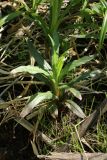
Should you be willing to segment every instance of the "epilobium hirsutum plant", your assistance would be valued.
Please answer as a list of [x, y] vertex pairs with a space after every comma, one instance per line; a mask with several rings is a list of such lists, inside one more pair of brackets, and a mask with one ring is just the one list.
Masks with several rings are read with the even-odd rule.
[[[35, 48], [30, 40], [27, 41], [29, 49], [33, 56], [36, 60], [38, 65], [36, 66], [30, 66], [32, 65], [25, 66], [21, 66], [11, 71], [11, 74], [24, 73], [28, 73], [36, 77], [36, 75], [38, 79], [45, 82], [49, 87], [50, 88], [49, 91], [45, 92], [39, 92], [32, 96], [27, 104], [23, 109], [20, 115], [22, 117], [24, 117], [28, 115], [34, 108], [38, 110], [39, 111], [38, 114], [41, 113], [40, 111], [42, 110], [42, 114], [49, 109], [49, 110], [53, 111], [53, 113], [61, 106], [66, 106], [79, 117], [83, 118], [86, 116], [85, 115], [82, 110], [72, 99], [72, 95], [81, 100], [82, 98], [81, 93], [73, 87], [73, 83], [74, 85], [75, 81], [82, 80], [82, 78], [84, 75], [77, 77], [69, 82], [64, 82], [64, 79], [70, 74], [72, 74], [73, 70], [82, 65], [90, 61], [95, 57], [93, 56], [85, 56], [76, 60], [70, 62], [66, 64], [65, 63], [67, 57], [68, 51], [65, 52], [59, 56], [59, 53], [57, 52], [56, 51], [55, 45], [53, 40], [51, 36], [50, 38], [52, 43], [52, 56], [51, 65], [47, 62]], [[44, 102], [48, 102], [49, 100], [49, 103], [44, 103], [45, 107], [45, 109], [42, 108], [40, 104]]]
[[[84, 118], [85, 116], [83, 112], [79, 106], [73, 101], [72, 100], [72, 94], [76, 97], [81, 100], [82, 99], [81, 94], [81, 93], [72, 86], [74, 82], [82, 79], [82, 76], [78, 77], [67, 83], [64, 81], [69, 74], [72, 74], [73, 70], [78, 67], [88, 62], [93, 59], [93, 56], [88, 57], [88, 56], [83, 57], [78, 59], [79, 60], [72, 61], [66, 64], [66, 60], [68, 53], [68, 51], [63, 52], [65, 53], [60, 54], [59, 48], [60, 46], [60, 42], [59, 38], [58, 29], [59, 26], [63, 20], [63, 18], [69, 11], [70, 7], [74, 5], [74, 6], [79, 2], [75, 1], [70, 2], [66, 9], [62, 12], [61, 13], [61, 8], [64, 1], [62, 0], [57, 0], [49, 1], [50, 5], [50, 15], [49, 22], [45, 22], [43, 18], [38, 14], [37, 10], [38, 6], [42, 1], [43, 0], [33, 0], [31, 8], [23, 1], [20, 1], [20, 2], [25, 10], [23, 12], [21, 5], [21, 9], [17, 12], [12, 13], [0, 20], [0, 26], [8, 22], [14, 18], [20, 15], [22, 15], [39, 24], [43, 30], [50, 43], [49, 48], [50, 46], [51, 50], [50, 56], [51, 54], [50, 64], [47, 62], [35, 48], [30, 40], [27, 40], [28, 45], [29, 49], [33, 56], [36, 60], [37, 64], [37, 66], [30, 66], [32, 65], [25, 66], [21, 66], [11, 71], [12, 74], [23, 73], [28, 73], [35, 76], [40, 80], [45, 82], [49, 87], [49, 91], [45, 92], [39, 92], [32, 96], [31, 97], [28, 103], [21, 113], [21, 117], [24, 117], [31, 113], [34, 108], [38, 110], [38, 114], [40, 113], [42, 116], [45, 111], [44, 107], [39, 107], [42, 102], [46, 102], [48, 101], [50, 103], [43, 103], [47, 111], [49, 107], [49, 109], [54, 112], [58, 108], [61, 106], [66, 106], [71, 109], [74, 113], [78, 115], [79, 117]], [[41, 110], [42, 110], [42, 114], [41, 114]]]

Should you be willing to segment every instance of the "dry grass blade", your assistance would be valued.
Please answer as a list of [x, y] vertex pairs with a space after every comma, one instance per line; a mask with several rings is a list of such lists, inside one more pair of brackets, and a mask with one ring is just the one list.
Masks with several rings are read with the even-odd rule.
[[90, 159], [91, 160], [106, 160], [107, 158], [107, 153], [86, 153], [86, 155], [85, 154], [75, 153], [71, 153], [61, 152], [63, 153], [52, 152], [51, 155], [38, 155], [37, 157], [41, 160], [43, 159], [48, 160], [87, 160], [86, 156], [88, 157], [88, 160]]
[[0, 97], [2, 97], [6, 91], [18, 81], [21, 77], [16, 78], [7, 88], [6, 88], [0, 93]]

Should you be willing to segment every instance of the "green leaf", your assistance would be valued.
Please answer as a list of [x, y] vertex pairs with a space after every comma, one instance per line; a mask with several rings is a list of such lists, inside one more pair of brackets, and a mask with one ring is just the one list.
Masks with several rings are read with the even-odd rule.
[[107, 8], [106, 10], [103, 21], [100, 34], [99, 45], [99, 50], [101, 50], [105, 37], [107, 30]]
[[81, 58], [77, 59], [79, 60], [74, 60], [74, 61], [69, 63], [63, 68], [60, 79], [64, 79], [62, 78], [69, 73], [71, 71], [77, 67], [78, 67], [92, 60], [93, 58], [94, 60], [94, 56], [92, 55], [90, 56], [85, 56]]
[[83, 73], [80, 75], [74, 78], [70, 81], [67, 83], [60, 83], [60, 89], [62, 89], [69, 90], [67, 89], [71, 88], [71, 86], [75, 85], [77, 83], [85, 82], [83, 81], [85, 80], [90, 77], [91, 77], [91, 73], [93, 73], [93, 71], [91, 72], [92, 71], [88, 71], [84, 73]]
[[66, 100], [66, 102], [65, 103], [68, 108], [79, 117], [81, 118], [85, 118], [86, 117], [82, 110], [74, 101], [70, 100]]
[[19, 1], [23, 6], [26, 10], [26, 11], [30, 11], [30, 9], [27, 4], [24, 0], [19, 0]]
[[70, 86], [74, 85], [75, 84], [83, 81], [86, 80], [86, 79], [91, 77], [91, 73], [93, 72], [90, 71], [86, 71], [88, 72], [83, 73], [78, 76], [74, 78], [68, 83], [66, 83]]
[[46, 92], [42, 93], [44, 92], [40, 92], [32, 96], [31, 97], [28, 104], [24, 107], [20, 115], [22, 117], [24, 117], [29, 114], [32, 110], [34, 108], [40, 103], [44, 101], [49, 100], [53, 98], [53, 96], [52, 92], [48, 91]]
[[83, 4], [82, 9], [83, 10], [87, 7], [88, 3], [88, 0], [83, 0]]
[[69, 53], [69, 49], [63, 53], [59, 58], [57, 64], [57, 79], [60, 83], [60, 79], [59, 79], [61, 71], [62, 71], [63, 66], [66, 59], [66, 57]]
[[102, 10], [103, 8], [101, 4], [99, 3], [93, 3], [91, 6], [91, 10], [93, 13], [94, 14], [102, 15]]
[[21, 15], [23, 13], [20, 11], [15, 11], [17, 12], [13, 12], [7, 15], [0, 19], [0, 27], [12, 20], [17, 17]]
[[56, 50], [59, 48], [56, 48], [56, 44], [53, 38], [49, 35], [48, 35], [51, 42], [52, 48], [52, 65], [55, 66], [56, 66], [56, 65], [58, 61], [58, 54], [59, 50]]
[[68, 91], [70, 91], [74, 96], [80, 100], [82, 100], [82, 97], [80, 92], [74, 88], [69, 88]]
[[39, 6], [42, 1], [43, 0], [33, 0], [32, 7], [34, 9], [36, 9], [38, 6], [38, 4]]
[[36, 66], [29, 65], [27, 66], [23, 66], [17, 67], [17, 68], [12, 70], [10, 73], [14, 75], [16, 75], [18, 73], [27, 73], [35, 75], [36, 74], [41, 73], [39, 74], [44, 74], [45, 76], [49, 76], [49, 73], [42, 69]]
[[59, 16], [61, 7], [63, 0], [56, 0], [58, 1], [54, 0], [50, 2], [51, 6], [50, 8], [51, 10], [50, 9], [51, 19], [51, 25], [50, 29], [51, 33], [52, 33], [57, 30], [58, 24], [59, 18], [58, 20]]
[[41, 55], [36, 49], [33, 45], [31, 41], [29, 40], [28, 39], [28, 44], [29, 50], [31, 54], [35, 59], [37, 62], [39, 66], [40, 67], [48, 71], [49, 70], [51, 70], [51, 67], [48, 63]]
[[72, 80], [67, 83], [60, 83], [60, 89], [69, 90], [69, 87], [70, 89], [73, 85], [80, 84], [78, 85], [83, 85], [85, 80], [89, 81], [88, 80], [88, 78], [91, 79], [89, 78], [93, 79], [91, 80], [96, 79], [100, 77], [102, 72], [100, 72], [102, 71], [98, 69], [93, 71], [88, 71], [84, 73], [82, 73], [78, 76], [73, 78]]
[[107, 2], [104, 0], [100, 0], [100, 1], [103, 6], [103, 7], [107, 9]]
[[58, 56], [58, 49], [57, 51], [58, 47], [57, 49], [56, 44], [53, 38], [49, 35], [50, 40], [52, 45], [52, 67], [54, 78], [58, 77], [57, 76], [57, 71], [59, 70], [57, 70]]

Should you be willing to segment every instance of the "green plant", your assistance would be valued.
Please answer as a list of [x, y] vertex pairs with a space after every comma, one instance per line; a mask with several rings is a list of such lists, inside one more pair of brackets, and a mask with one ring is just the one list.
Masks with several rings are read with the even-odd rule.
[[[25, 66], [21, 66], [15, 69], [11, 72], [12, 74], [23, 73], [28, 73], [35, 76], [40, 80], [44, 82], [49, 86], [50, 90], [44, 93], [44, 92], [37, 93], [33, 96], [31, 98], [29, 102], [26, 107], [22, 110], [21, 115], [21, 117], [25, 117], [27, 115], [35, 108], [40, 111], [37, 113], [42, 116], [39, 117], [40, 120], [42, 118], [43, 114], [42, 114], [47, 108], [51, 108], [50, 111], [53, 112], [57, 110], [60, 106], [66, 106], [79, 116], [79, 117], [84, 118], [85, 116], [83, 112], [79, 106], [73, 101], [72, 100], [72, 94], [76, 97], [81, 100], [82, 99], [81, 94], [79, 91], [74, 88], [74, 84], [88, 76], [89, 76], [90, 73], [86, 73], [80, 76], [74, 78], [68, 82], [66, 82], [66, 77], [70, 74], [72, 74], [75, 69], [80, 66], [88, 62], [94, 58], [94, 56], [89, 56], [91, 57], [86, 56], [74, 61], [67, 63], [66, 60], [69, 54], [69, 49], [63, 53], [61, 55], [60, 50], [60, 44], [61, 46], [60, 39], [58, 29], [64, 18], [67, 14], [70, 8], [71, 9], [76, 5], [81, 3], [81, 1], [73, 1], [69, 3], [63, 12], [61, 10], [63, 4], [63, 0], [57, 0], [49, 1], [50, 5], [49, 20], [48, 22], [43, 19], [40, 15], [37, 10], [39, 5], [43, 2], [42, 0], [38, 0], [38, 1], [33, 0], [31, 4], [31, 9], [28, 4], [23, 1], [20, 1], [20, 7], [15, 12], [11, 13], [5, 17], [3, 17], [0, 21], [0, 26], [1, 26], [7, 23], [11, 20], [20, 15], [35, 22], [42, 28], [47, 39], [46, 40], [48, 39], [49, 45], [48, 47], [51, 48], [50, 57], [50, 65], [35, 48], [30, 40], [27, 40], [29, 50], [35, 59], [37, 63], [37, 66], [30, 66], [32, 65]], [[49, 101], [49, 103], [45, 103], [42, 105], [44, 106], [39, 108], [39, 104], [43, 102]], [[83, 1], [83, 5], [85, 6], [86, 1]]]
[[[28, 46], [30, 51], [36, 60], [38, 64], [37, 66], [30, 66], [32, 65], [25, 66], [21, 66], [11, 71], [11, 74], [24, 73], [28, 73], [35, 76], [36, 78], [36, 74], [38, 79], [43, 81], [44, 82], [49, 86], [50, 90], [46, 92], [41, 92], [37, 93], [31, 97], [26, 107], [24, 107], [21, 113], [21, 117], [24, 117], [30, 113], [34, 108], [37, 110], [38, 110], [39, 118], [40, 119], [41, 119], [45, 111], [49, 109], [50, 107], [52, 113], [57, 110], [60, 106], [63, 106], [64, 107], [65, 105], [76, 114], [80, 117], [84, 119], [85, 115], [81, 109], [72, 99], [72, 95], [73, 95], [79, 99], [82, 100], [81, 93], [73, 87], [73, 84], [77, 82], [79, 80], [80, 82], [84, 76], [84, 74], [78, 77], [77, 77], [69, 82], [64, 82], [64, 79], [70, 74], [72, 74], [73, 70], [82, 65], [88, 62], [94, 58], [94, 56], [85, 56], [76, 60], [70, 62], [66, 64], [65, 65], [65, 60], [68, 53], [67, 51], [62, 54], [59, 56], [56, 50], [53, 39], [51, 37], [53, 51], [52, 56], [52, 63], [51, 65], [42, 57], [40, 53], [36, 50], [31, 41], [28, 40]], [[39, 107], [39, 104], [43, 102], [45, 101], [45, 102], [49, 101], [49, 103], [43, 103], [45, 104], [41, 107]], [[89, 72], [88, 75], [89, 77]]]
[[[21, 66], [11, 71], [11, 74], [26, 73], [28, 73], [36, 77], [41, 81], [45, 82], [49, 87], [49, 90], [46, 92], [39, 92], [32, 96], [31, 97], [27, 105], [23, 109], [20, 115], [23, 117], [27, 116], [34, 108], [36, 111], [36, 115], [38, 115], [38, 121], [37, 119], [36, 129], [38, 126], [39, 122], [44, 114], [44, 112], [48, 110], [52, 115], [58, 114], [58, 108], [66, 106], [76, 114], [80, 117], [84, 119], [85, 115], [82, 110], [73, 100], [73, 95], [77, 98], [81, 100], [82, 98], [81, 93], [77, 90], [75, 89], [74, 84], [89, 76], [90, 72], [89, 73], [85, 73], [79, 76], [74, 78], [66, 83], [66, 78], [68, 75], [72, 75], [74, 70], [78, 67], [88, 62], [94, 58], [94, 56], [85, 56], [76, 60], [72, 61], [68, 63], [66, 61], [68, 57], [69, 53], [69, 49], [63, 53], [61, 55], [60, 50], [60, 38], [58, 30], [59, 25], [62, 23], [64, 17], [68, 13], [70, 8], [74, 8], [72, 7], [75, 6], [81, 2], [79, 1], [73, 1], [65, 8], [64, 12], [61, 12], [61, 8], [63, 4], [63, 0], [53, 1], [49, 1], [50, 3], [50, 15], [49, 22], [45, 21], [37, 12], [38, 6], [43, 1], [39, 0], [37, 1], [33, 0], [31, 8], [24, 1], [20, 1], [21, 5], [19, 8], [19, 11], [12, 13], [1, 19], [0, 24], [0, 26], [8, 22], [14, 18], [18, 16], [17, 12], [21, 14], [18, 15], [22, 15], [35, 22], [42, 28], [46, 37], [46, 39], [49, 43], [48, 47], [51, 48], [50, 57], [50, 64], [42, 57], [41, 53], [39, 53], [33, 45], [29, 38], [27, 40], [28, 47], [30, 52], [35, 59], [37, 63], [37, 66], [30, 66], [32, 65], [25, 66]], [[24, 10], [21, 9], [24, 8]]]

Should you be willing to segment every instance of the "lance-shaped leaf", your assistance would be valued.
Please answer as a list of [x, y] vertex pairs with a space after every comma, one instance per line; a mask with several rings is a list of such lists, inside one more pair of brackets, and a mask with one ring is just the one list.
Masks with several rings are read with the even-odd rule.
[[67, 56], [69, 53], [69, 49], [63, 53], [58, 59], [57, 68], [57, 80], [61, 81], [59, 80], [61, 79], [59, 79], [61, 71], [63, 67], [64, 63], [67, 58]]
[[60, 85], [62, 86], [58, 87], [63, 90], [65, 90], [72, 93], [74, 96], [80, 100], [82, 100], [82, 97], [80, 92], [74, 88], [71, 87], [67, 84], [69, 83], [64, 83]]
[[85, 56], [81, 58], [77, 59], [79, 60], [74, 60], [74, 61], [69, 63], [64, 67], [60, 76], [60, 78], [61, 80], [64, 76], [77, 67], [78, 67], [92, 60], [93, 58], [94, 60], [94, 56], [92, 55], [90, 56]]
[[86, 71], [88, 72], [83, 73], [78, 76], [74, 78], [68, 83], [66, 83], [70, 86], [74, 85], [75, 84], [83, 81], [91, 77], [92, 76], [90, 76], [92, 72], [90, 71]]
[[68, 108], [79, 117], [81, 118], [85, 118], [85, 115], [82, 110], [74, 101], [70, 100], [66, 100], [66, 102], [65, 103]]
[[0, 27], [12, 20], [17, 17], [21, 15], [23, 13], [20, 11], [15, 11], [17, 12], [13, 12], [7, 15], [0, 19]]
[[59, 19], [60, 10], [62, 5], [63, 0], [59, 0], [55, 1], [57, 0], [54, 0], [50, 1], [50, 7], [51, 5], [50, 9], [51, 19], [51, 23], [50, 30], [52, 34], [56, 29], [57, 31]]
[[40, 103], [44, 101], [49, 100], [53, 98], [53, 96], [52, 92], [48, 91], [46, 92], [42, 93], [44, 92], [40, 92], [32, 96], [31, 97], [29, 102], [23, 109], [20, 115], [22, 117], [24, 117], [29, 114], [32, 110], [34, 108]]
[[18, 0], [20, 4], [21, 3], [23, 6], [25, 10], [26, 8], [26, 11], [30, 11], [30, 9], [27, 4], [24, 0]]
[[51, 67], [48, 63], [41, 55], [36, 49], [30, 40], [28, 40], [28, 44], [29, 50], [31, 54], [35, 59], [37, 62], [37, 63], [39, 66], [40, 67], [43, 69], [48, 70], [46, 71], [51, 70]]
[[[58, 54], [59, 54], [59, 43], [58, 42], [56, 42], [58, 40], [58, 36], [57, 33], [54, 33], [54, 36], [56, 35], [56, 38], [57, 40], [54, 40], [54, 38], [49, 35], [48, 35], [50, 39], [52, 45], [52, 65], [53, 67], [56, 67], [56, 65], [58, 61]], [[56, 46], [56, 43], [57, 43], [57, 46]], [[55, 43], [56, 42], [56, 43]]]
[[44, 74], [45, 76], [49, 76], [49, 73], [42, 69], [36, 66], [29, 65], [27, 66], [23, 66], [17, 67], [17, 68], [12, 70], [10, 73], [14, 75], [16, 75], [18, 73], [26, 73], [33, 74], [34, 75], [39, 73], [40, 74]]
[[101, 0], [101, 3], [105, 10], [106, 8], [107, 10], [107, 4], [106, 0]]
[[[48, 35], [50, 39], [52, 46], [52, 59], [51, 57], [52, 65], [53, 75], [56, 80], [57, 76], [57, 71], [58, 71], [57, 67], [58, 59], [59, 47], [59, 43], [55, 41], [57, 41], [58, 40], [54, 40], [50, 35]], [[55, 39], [59, 38], [58, 37], [57, 35]], [[57, 33], [56, 32], [56, 34], [57, 34]]]
[[71, 86], [77, 83], [82, 83], [80, 82], [84, 83], [84, 79], [85, 80], [89, 78], [93, 79], [91, 80], [96, 79], [100, 77], [102, 72], [100, 71], [102, 70], [97, 69], [99, 70], [90, 71], [86, 71], [88, 72], [82, 73], [82, 74], [78, 76], [73, 79], [68, 83], [65, 85]]
[[82, 100], [82, 97], [80, 92], [74, 88], [69, 88], [68, 91], [72, 93], [74, 96], [80, 100]]

